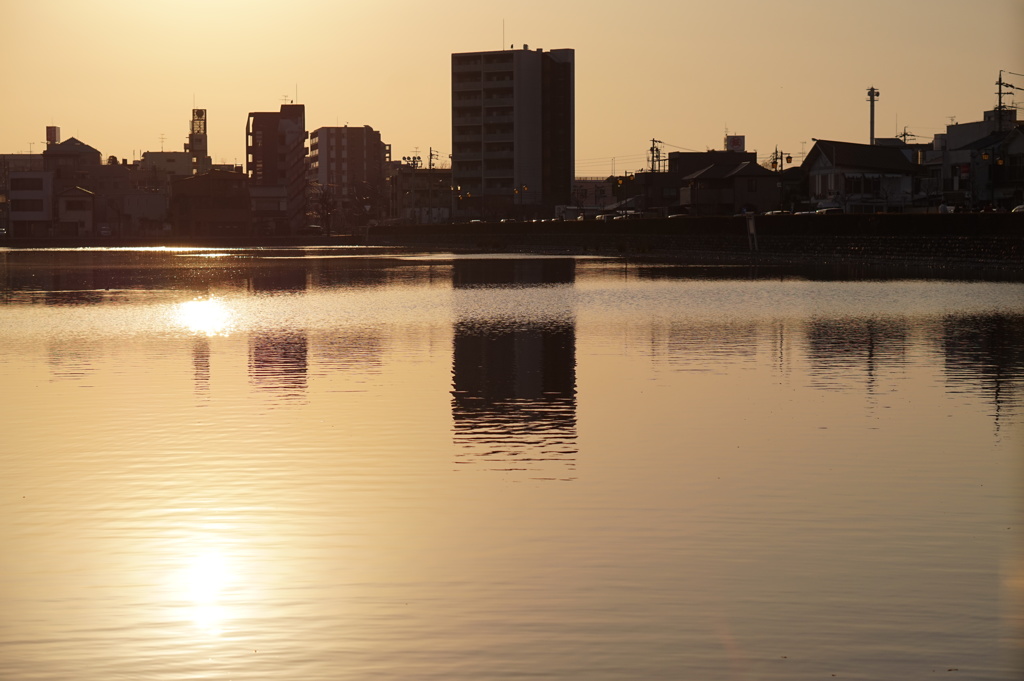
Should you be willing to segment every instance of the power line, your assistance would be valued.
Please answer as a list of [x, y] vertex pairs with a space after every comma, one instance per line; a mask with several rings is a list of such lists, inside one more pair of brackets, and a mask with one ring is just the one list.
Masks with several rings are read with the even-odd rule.
[[690, 152], [699, 153], [703, 153], [699, 150], [697, 150], [679, 146], [664, 142], [661, 142], [663, 145], [677, 149]]

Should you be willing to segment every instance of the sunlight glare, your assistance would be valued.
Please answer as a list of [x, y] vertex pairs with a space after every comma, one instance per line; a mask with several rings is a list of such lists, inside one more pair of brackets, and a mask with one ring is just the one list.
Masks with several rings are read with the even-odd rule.
[[178, 305], [175, 311], [175, 319], [177, 323], [187, 328], [191, 331], [209, 336], [228, 335], [232, 324], [232, 312], [220, 299], [214, 298], [196, 299]]
[[184, 590], [192, 604], [192, 617], [196, 624], [202, 631], [215, 636], [222, 632], [225, 615], [225, 610], [221, 602], [226, 588], [231, 580], [231, 574], [223, 555], [216, 551], [208, 551], [194, 557], [187, 566], [184, 576]]

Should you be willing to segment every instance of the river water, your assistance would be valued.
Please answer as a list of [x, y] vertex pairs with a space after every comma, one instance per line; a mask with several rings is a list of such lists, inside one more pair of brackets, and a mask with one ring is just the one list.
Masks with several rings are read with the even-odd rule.
[[497, 679], [1020, 679], [1024, 673], [1024, 284], [1011, 282], [829, 278], [779, 270], [685, 267], [601, 259], [430, 255], [346, 250], [0, 250], [0, 680], [260, 679]]

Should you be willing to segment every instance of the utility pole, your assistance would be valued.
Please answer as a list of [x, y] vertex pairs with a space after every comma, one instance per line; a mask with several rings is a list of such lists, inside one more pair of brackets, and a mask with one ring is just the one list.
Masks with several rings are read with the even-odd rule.
[[650, 150], [651, 154], [651, 172], [660, 172], [661, 166], [661, 150], [658, 145], [665, 143], [661, 141], [653, 138], [651, 139], [652, 145]]
[[779, 202], [780, 210], [784, 210], [784, 166], [786, 162], [792, 164], [793, 160], [792, 155], [784, 153], [776, 147], [772, 157], [771, 165], [773, 170], [777, 170], [778, 174]]
[[904, 126], [903, 132], [896, 135], [897, 138], [902, 138], [903, 142], [907, 143], [910, 138], [916, 139], [919, 137], [913, 133], [909, 133], [906, 126]]
[[[1004, 70], [1000, 70], [998, 79], [996, 83], [998, 87], [997, 98], [997, 108], [996, 106], [998, 120], [997, 123], [999, 132], [1004, 132], [1004, 112], [1011, 107], [1003, 104], [1003, 98], [1010, 95], [1010, 92], [1004, 92], [1004, 88], [1011, 90], [1017, 90], [1022, 89], [1004, 81], [1003, 76]], [[1005, 71], [1013, 75], [1023, 75]]]

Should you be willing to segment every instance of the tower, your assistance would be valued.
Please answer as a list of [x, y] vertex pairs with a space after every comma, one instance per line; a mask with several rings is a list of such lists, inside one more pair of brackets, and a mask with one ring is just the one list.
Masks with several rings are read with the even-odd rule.
[[211, 160], [208, 154], [207, 121], [205, 109], [193, 109], [188, 142], [186, 149], [191, 154], [192, 164], [192, 174], [202, 174], [209, 171], [211, 167]]
[[872, 86], [867, 90], [868, 100], [870, 103], [870, 144], [875, 145], [875, 103], [881, 92]]

